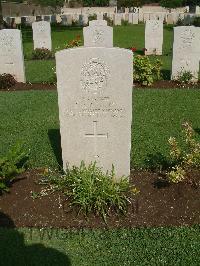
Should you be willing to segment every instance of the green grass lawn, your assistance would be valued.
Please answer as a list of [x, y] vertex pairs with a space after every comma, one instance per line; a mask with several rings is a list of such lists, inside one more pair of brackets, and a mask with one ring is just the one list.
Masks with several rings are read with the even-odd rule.
[[118, 265], [122, 266], [155, 265], [179, 266], [191, 265], [196, 266], [200, 265], [200, 227], [196, 226], [189, 228], [185, 227], [175, 228], [135, 229], [101, 230], [92, 231], [88, 230], [80, 231], [71, 231], [51, 229], [45, 230], [29, 229], [11, 230], [0, 229], [0, 253], [1, 255], [0, 266], [61, 266], [85, 266], [104, 265], [113, 266]]
[[[46, 60], [42, 62], [41, 61], [31, 60], [31, 56], [33, 49], [32, 31], [31, 28], [22, 29], [23, 37], [24, 54], [26, 60], [25, 64], [27, 81], [32, 83], [45, 82], [52, 82], [54, 79], [53, 71], [52, 69], [55, 65], [55, 60]], [[145, 47], [144, 36], [145, 32], [145, 28], [143, 24], [138, 25], [118, 26], [114, 26], [114, 46], [124, 48], [136, 47], [138, 51], [137, 50], [136, 54], [143, 54], [143, 48]], [[83, 40], [83, 33], [81, 27], [52, 27], [52, 35], [53, 53], [64, 48], [66, 43], [74, 38], [79, 34]], [[156, 58], [160, 58], [164, 66], [162, 67], [164, 79], [169, 79], [170, 75], [172, 55], [173, 33], [173, 26], [164, 26], [164, 32], [163, 55]]]
[[[200, 119], [199, 96], [199, 90], [189, 89], [191, 90], [183, 90], [135, 89], [133, 95], [133, 111], [132, 142], [131, 167], [145, 167], [147, 159], [151, 155], [155, 155], [160, 152], [166, 155], [169, 152], [168, 147], [168, 137], [173, 136], [180, 138], [181, 128], [181, 123], [185, 121], [190, 121], [197, 132], [200, 133]], [[1, 146], [0, 154], [5, 153], [9, 146], [13, 144], [18, 140], [23, 140], [27, 148], [31, 150], [31, 167], [48, 166], [56, 166], [61, 157], [60, 151], [58, 111], [57, 95], [56, 91], [29, 91], [27, 92], [8, 92], [0, 93], [0, 112], [1, 122], [0, 126], [1, 138], [0, 142]]]

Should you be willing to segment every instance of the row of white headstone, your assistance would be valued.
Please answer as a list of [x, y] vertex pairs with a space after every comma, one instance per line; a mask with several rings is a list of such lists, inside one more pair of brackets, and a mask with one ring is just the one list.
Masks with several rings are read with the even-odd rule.
[[[178, 13], [179, 12], [167, 13], [161, 13], [158, 12], [154, 13], [109, 13], [105, 15], [112, 21], [114, 25], [122, 25], [122, 20], [126, 21], [131, 24], [137, 24], [141, 22], [145, 22], [148, 20], [159, 20], [165, 23], [170, 24], [176, 24], [180, 18], [183, 22], [183, 23], [189, 25], [194, 21], [195, 16], [199, 16], [198, 14]], [[29, 26], [33, 23], [37, 21], [46, 21], [52, 23], [60, 23], [61, 25], [70, 26], [74, 23], [83, 26], [87, 26], [89, 21], [89, 14], [66, 14], [64, 15], [35, 16], [15, 17], [4, 17], [5, 21], [9, 24], [14, 24], [18, 25], [23, 24]], [[97, 19], [102, 20], [106, 16], [102, 13], [97, 14]]]
[[[199, 43], [200, 37], [199, 28], [192, 26], [182, 26], [180, 27], [175, 27], [174, 30], [173, 58], [172, 63], [172, 79], [176, 79], [182, 71], [191, 71], [195, 79], [199, 78], [198, 77], [200, 52]], [[19, 30], [8, 29], [10, 30], [0, 30], [0, 60], [1, 64], [0, 69], [0, 73], [9, 73], [15, 76], [16, 80], [20, 82], [25, 82], [24, 63], [21, 34]], [[83, 31], [84, 39], [84, 47], [113, 47], [113, 28], [108, 26], [106, 21], [102, 20], [97, 20], [95, 21], [90, 21], [88, 27], [84, 27]], [[154, 20], [146, 21], [145, 36], [145, 54], [149, 55], [153, 54], [158, 55], [162, 55], [163, 37], [163, 25], [161, 21]], [[42, 21], [33, 23], [33, 29], [34, 49], [39, 48], [45, 48], [51, 50], [51, 32], [50, 23]]]

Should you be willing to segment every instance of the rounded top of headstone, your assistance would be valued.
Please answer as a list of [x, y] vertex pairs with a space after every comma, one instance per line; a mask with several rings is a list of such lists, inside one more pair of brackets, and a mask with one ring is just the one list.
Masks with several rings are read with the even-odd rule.
[[91, 20], [93, 21], [89, 21], [89, 26], [107, 26], [107, 21], [105, 20]]

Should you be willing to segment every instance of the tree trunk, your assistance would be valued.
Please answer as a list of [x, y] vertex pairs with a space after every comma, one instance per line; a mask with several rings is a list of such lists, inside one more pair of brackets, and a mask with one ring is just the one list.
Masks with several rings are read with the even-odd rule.
[[2, 11], [2, 0], [0, 0], [0, 30], [4, 28], [3, 16]]

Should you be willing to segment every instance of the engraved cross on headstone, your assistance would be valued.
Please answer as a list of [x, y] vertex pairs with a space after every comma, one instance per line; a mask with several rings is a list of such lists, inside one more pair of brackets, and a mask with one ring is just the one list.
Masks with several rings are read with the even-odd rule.
[[93, 133], [89, 133], [85, 134], [85, 137], [92, 138], [94, 139], [94, 149], [95, 155], [94, 157], [98, 159], [99, 158], [97, 146], [97, 142], [98, 138], [106, 138], [107, 140], [108, 136], [108, 133], [104, 134], [100, 133], [97, 133], [97, 121], [93, 121]]

